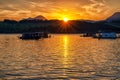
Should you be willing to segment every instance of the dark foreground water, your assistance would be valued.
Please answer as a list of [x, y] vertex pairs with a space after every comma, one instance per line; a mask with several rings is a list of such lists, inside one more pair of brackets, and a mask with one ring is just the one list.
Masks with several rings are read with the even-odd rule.
[[120, 80], [120, 39], [112, 40], [105, 40], [107, 39], [101, 40], [90, 38], [84, 38], [79, 36], [81, 35], [52, 35], [52, 37], [47, 39], [33, 40], [21, 40], [16, 37], [19, 35], [0, 35], [0, 80], [46, 80], [44, 79], [51, 80], [57, 79], [60, 80]]

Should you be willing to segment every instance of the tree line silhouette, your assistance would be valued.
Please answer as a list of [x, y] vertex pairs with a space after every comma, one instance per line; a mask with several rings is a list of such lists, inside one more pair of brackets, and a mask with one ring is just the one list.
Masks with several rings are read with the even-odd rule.
[[[111, 25], [106, 24], [106, 21], [90, 22], [92, 21], [82, 20], [74, 20], [68, 21], [66, 24], [64, 21], [60, 20], [22, 20], [18, 21], [5, 19], [5, 20], [0, 22], [0, 33], [18, 33], [33, 32], [37, 32], [46, 31], [52, 33], [82, 33], [91, 32], [95, 33], [101, 30], [102, 31], [109, 31], [120, 32], [120, 27], [115, 27]], [[115, 23], [120, 23], [120, 21], [112, 21]]]

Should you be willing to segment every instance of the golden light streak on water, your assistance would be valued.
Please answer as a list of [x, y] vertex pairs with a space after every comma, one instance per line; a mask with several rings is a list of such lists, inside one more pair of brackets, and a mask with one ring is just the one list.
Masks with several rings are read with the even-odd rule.
[[65, 36], [63, 38], [64, 45], [63, 43], [64, 47], [64, 57], [66, 58], [68, 54], [68, 38], [69, 37]]

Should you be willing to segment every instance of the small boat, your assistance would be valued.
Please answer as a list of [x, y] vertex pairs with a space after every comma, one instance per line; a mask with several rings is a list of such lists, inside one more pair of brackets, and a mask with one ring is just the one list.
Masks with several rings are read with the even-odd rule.
[[84, 34], [80, 36], [83, 37], [91, 37], [95, 34], [88, 32], [90, 33], [86, 32], [88, 33], [84, 33]]
[[103, 33], [99, 33], [93, 36], [93, 38], [104, 39], [116, 39], [117, 38], [117, 34], [114, 32], [101, 32]]
[[37, 40], [41, 38], [48, 38], [48, 36], [49, 38], [48, 33], [44, 32], [35, 32], [33, 33], [23, 33], [21, 37], [19, 37], [20, 39], [27, 40], [32, 39], [33, 40]]

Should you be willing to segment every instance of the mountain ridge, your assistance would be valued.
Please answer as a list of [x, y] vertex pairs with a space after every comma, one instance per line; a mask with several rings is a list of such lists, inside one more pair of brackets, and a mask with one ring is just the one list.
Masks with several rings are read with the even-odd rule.
[[120, 21], [120, 12], [115, 12], [114, 14], [106, 19], [107, 22], [118, 21]]
[[40, 20], [44, 21], [48, 19], [44, 17], [45, 16], [39, 15], [38, 16], [31, 18], [32, 17], [21, 19], [24, 20]]

